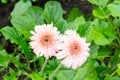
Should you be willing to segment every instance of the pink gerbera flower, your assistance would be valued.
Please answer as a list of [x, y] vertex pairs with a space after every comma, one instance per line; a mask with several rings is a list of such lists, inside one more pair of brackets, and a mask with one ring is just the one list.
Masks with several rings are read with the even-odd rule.
[[70, 67], [74, 69], [76, 69], [76, 68], [81, 66], [86, 61], [88, 56], [89, 56], [89, 50], [90, 50], [89, 48], [90, 44], [88, 43], [86, 43], [86, 39], [80, 37], [79, 34], [78, 35], [75, 31], [69, 30], [68, 29], [65, 33], [65, 35], [61, 36], [63, 37], [59, 39], [61, 40], [59, 41], [64, 42], [60, 44], [58, 48], [61, 50], [61, 51], [56, 54], [57, 59], [64, 59], [62, 60], [62, 64], [63, 64], [67, 67], [69, 68]]
[[43, 25], [35, 26], [35, 31], [36, 32], [32, 31], [31, 32], [32, 35], [30, 39], [33, 41], [30, 42], [30, 46], [32, 47], [34, 53], [38, 56], [42, 56], [43, 55], [48, 59], [50, 57], [55, 55], [57, 50], [57, 48], [56, 48], [58, 44], [58, 40], [60, 36], [60, 32], [58, 31], [56, 27], [53, 27], [53, 24], [46, 24], [48, 25], [45, 24]]

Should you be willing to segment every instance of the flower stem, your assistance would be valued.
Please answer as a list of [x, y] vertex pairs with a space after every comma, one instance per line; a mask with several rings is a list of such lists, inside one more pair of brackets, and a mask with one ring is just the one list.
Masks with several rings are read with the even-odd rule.
[[57, 73], [60, 68], [61, 68], [62, 64], [59, 64], [58, 67], [57, 67], [49, 78], [49, 80], [53, 80], [53, 78], [56, 73], [56, 71]]
[[40, 76], [43, 76], [43, 72], [47, 64], [48, 60], [47, 58], [46, 58], [44, 63], [42, 67], [40, 72]]

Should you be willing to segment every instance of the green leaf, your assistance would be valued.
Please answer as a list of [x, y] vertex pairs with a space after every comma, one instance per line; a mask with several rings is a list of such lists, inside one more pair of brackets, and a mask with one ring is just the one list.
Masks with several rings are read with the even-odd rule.
[[90, 57], [92, 58], [96, 56], [98, 56], [98, 52], [99, 46], [97, 45], [92, 45], [90, 48]]
[[110, 44], [110, 42], [107, 38], [106, 39], [104, 35], [96, 31], [93, 31], [93, 38], [94, 42], [98, 45], [103, 45]]
[[96, 69], [97, 72], [100, 79], [100, 80], [104, 80], [105, 74], [104, 76], [104, 72], [107, 68], [108, 67], [104, 64], [103, 60], [100, 60], [98, 59], [101, 63]]
[[70, 12], [69, 17], [68, 15], [67, 21], [69, 22], [73, 21], [76, 17], [79, 17], [83, 15], [79, 8], [73, 8]]
[[114, 30], [111, 30], [113, 29], [109, 26], [106, 26], [108, 27], [104, 30], [104, 34], [108, 37], [111, 42], [116, 38], [114, 34]]
[[107, 46], [107, 48], [105, 45], [104, 47], [100, 47], [98, 51], [98, 56], [96, 56], [97, 59], [101, 61], [103, 61], [106, 57], [110, 57], [110, 54], [112, 54], [112, 52], [111, 48]]
[[83, 67], [76, 70], [75, 78], [74, 76], [73, 80], [80, 80], [84, 79], [85, 75], [87, 75], [88, 68], [87, 67]]
[[52, 58], [52, 59], [48, 61], [48, 65], [46, 67], [45, 71], [49, 71], [50, 69], [50, 71], [55, 70], [60, 63], [60, 60], [56, 59], [57, 58]]
[[18, 80], [17, 77], [18, 76], [25, 73], [24, 72], [24, 71], [21, 70], [17, 71], [17, 72], [11, 69], [10, 70], [10, 75], [8, 77], [7, 75], [3, 76], [4, 80]]
[[7, 68], [8, 64], [10, 60], [10, 59], [5, 50], [1, 50], [0, 53], [0, 66], [4, 66], [2, 67]]
[[35, 72], [31, 73], [33, 74], [27, 75], [33, 80], [45, 80], [46, 78], [46, 76], [41, 77], [40, 74], [41, 73]]
[[89, 21], [85, 23], [81, 25], [80, 25], [77, 31], [77, 33], [79, 33], [81, 37], [86, 37], [89, 33], [90, 32], [89, 27], [91, 24], [91, 22]]
[[68, 29], [77, 30], [78, 29], [80, 25], [84, 24], [86, 22], [83, 16], [79, 17], [78, 17], [73, 21], [68, 23], [65, 27], [66, 31]]
[[93, 13], [94, 16], [99, 18], [102, 19], [107, 18], [108, 17], [104, 11], [99, 8], [94, 8], [92, 13]]
[[7, 0], [1, 0], [2, 3], [5, 4], [9, 1]]
[[21, 17], [12, 18], [11, 23], [12, 21], [13, 26], [17, 29], [17, 31], [23, 35], [24, 35], [24, 37], [28, 40], [30, 38], [31, 34], [30, 35], [30, 30], [33, 30], [35, 26], [35, 24], [32, 19], [28, 19], [27, 17], [23, 17], [19, 16]]
[[94, 31], [94, 27], [92, 23], [90, 26], [89, 24], [89, 26], [86, 30], [86, 34], [85, 35], [87, 42], [91, 42], [92, 40], [92, 35], [91, 37], [92, 33], [93, 29]]
[[120, 0], [114, 0], [113, 3], [118, 4], [120, 4]]
[[119, 28], [120, 24], [120, 19], [116, 18], [113, 20], [113, 26], [114, 24], [115, 28]]
[[95, 30], [99, 31], [99, 32], [103, 33], [106, 28], [108, 27], [108, 23], [103, 19], [99, 19], [98, 18], [94, 19], [93, 23]]
[[59, 28], [58, 29], [62, 34], [65, 30], [65, 26], [67, 23], [67, 21], [62, 18], [60, 18], [54, 25]]
[[103, 80], [120, 80], [120, 78], [118, 76], [114, 76], [106, 75], [105, 79]]
[[8, 64], [11, 60], [17, 68], [18, 67], [22, 64], [19, 62], [19, 56], [14, 57], [14, 56], [10, 54], [6, 54], [8, 53], [4, 50], [0, 50], [0, 66], [4, 66], [2, 67], [7, 68], [8, 66]]
[[109, 11], [110, 11], [112, 16], [115, 17], [120, 17], [120, 4], [114, 4], [112, 3], [107, 6], [107, 7]]
[[111, 39], [111, 43], [114, 38], [115, 40], [115, 36], [114, 33], [112, 29], [108, 23], [109, 22], [104, 21], [106, 20], [100, 19], [94, 19], [94, 23], [93, 23], [95, 30], [100, 32], [109, 38], [110, 41]]
[[59, 70], [57, 74], [54, 76], [58, 79], [56, 80], [73, 80], [73, 79], [75, 72], [74, 70], [70, 69], [66, 70]]
[[[74, 76], [75, 71], [71, 69], [69, 69], [65, 67], [62, 65], [62, 66], [58, 72], [56, 73], [54, 77], [58, 80], [72, 80]], [[47, 65], [44, 71], [44, 74], [48, 74], [51, 75], [53, 71], [57, 68], [60, 63], [60, 60], [55, 59], [57, 58], [51, 58], [53, 59], [49, 60]], [[70, 75], [72, 76], [69, 76]], [[62, 76], [62, 77], [61, 78], [61, 76]]]
[[29, 47], [26, 43], [24, 39], [18, 32], [15, 28], [7, 26], [3, 28], [2, 27], [1, 31], [5, 38], [8, 39], [13, 43], [14, 43], [18, 44], [21, 49], [22, 47], [22, 50], [27, 58], [30, 58], [30, 51]]
[[28, 8], [28, 9], [24, 14], [23, 12], [23, 16], [30, 20], [33, 20], [31, 21], [35, 23], [35, 25], [39, 25], [44, 23], [43, 9], [39, 7], [35, 6], [32, 6]]
[[75, 78], [74, 76], [73, 80], [99, 80], [98, 76], [97, 75], [96, 71], [94, 67], [95, 61], [93, 60], [89, 60], [84, 66], [77, 69], [76, 71]]
[[88, 0], [90, 3], [98, 5], [98, 1], [96, 0]]
[[43, 13], [44, 17], [46, 23], [49, 24], [53, 23], [57, 28], [58, 26], [58, 29], [62, 32], [64, 32], [64, 25], [66, 25], [67, 21], [66, 23], [66, 19], [65, 21], [62, 16], [64, 12], [62, 8], [60, 3], [56, 1], [49, 1], [45, 4], [45, 8]]
[[31, 2], [29, 1], [25, 2], [22, 0], [17, 3], [16, 4], [13, 11], [11, 12], [11, 16], [14, 17], [20, 16], [21, 15], [31, 6], [32, 6]]
[[[87, 42], [91, 42], [94, 41], [95, 43], [95, 44], [99, 45], [103, 45], [110, 44], [112, 41], [113, 39], [114, 41], [115, 37], [113, 33], [113, 30], [109, 27], [108, 23], [104, 20], [95, 19], [93, 22], [87, 22], [79, 26], [78, 30], [76, 31], [82, 36], [87, 37]], [[107, 33], [107, 32], [111, 32], [112, 33]]]
[[97, 55], [101, 56], [105, 56], [108, 55], [112, 53], [112, 51], [110, 47], [103, 47], [98, 50], [99, 54]]
[[120, 63], [116, 66], [118, 66], [118, 69], [116, 70], [118, 75], [120, 76]]
[[87, 37], [89, 42], [90, 41], [92, 40], [96, 43], [94, 44], [101, 45], [105, 45], [110, 44], [110, 41], [101, 33], [94, 30], [92, 30], [92, 31]]
[[45, 5], [44, 14], [43, 12], [45, 20], [45, 21], [50, 24], [50, 23], [54, 22], [52, 23], [56, 23], [62, 16], [64, 11], [63, 10], [61, 6], [61, 4], [56, 1], [48, 1]]
[[[113, 56], [111, 56], [110, 60], [109, 60], [109, 67], [99, 75], [106, 76], [106, 78], [104, 79], [109, 80], [110, 79], [110, 77], [112, 78], [112, 76], [106, 76], [106, 74], [110, 74], [113, 75], [113, 74], [110, 73], [113, 73], [114, 71], [116, 72], [115, 70], [116, 70], [117, 66], [118, 63], [120, 63], [119, 53], [120, 53], [120, 50], [119, 49], [115, 49], [114, 54]], [[115, 79], [114, 78], [112, 80], [116, 80], [116, 78]], [[107, 78], [107, 79], [106, 78]], [[119, 79], [118, 79], [119, 80]]]
[[43, 12], [42, 8], [33, 6], [31, 7], [29, 7], [27, 11], [23, 13], [23, 15], [13, 18], [12, 19], [11, 21], [13, 25], [20, 33], [24, 35], [26, 39], [29, 39], [30, 35], [31, 37], [30, 30], [33, 30], [35, 26], [35, 25], [39, 25], [44, 23], [44, 19]]
[[119, 58], [120, 50], [118, 49], [116, 49], [114, 54], [115, 55], [111, 57], [110, 60], [111, 65], [115, 64], [113, 65], [116, 66], [116, 64], [120, 63], [120, 56]]
[[0, 43], [0, 50], [4, 49], [3, 48], [3, 47]]
[[105, 7], [109, 1], [110, 0], [88, 0], [90, 3], [95, 4], [102, 7]]

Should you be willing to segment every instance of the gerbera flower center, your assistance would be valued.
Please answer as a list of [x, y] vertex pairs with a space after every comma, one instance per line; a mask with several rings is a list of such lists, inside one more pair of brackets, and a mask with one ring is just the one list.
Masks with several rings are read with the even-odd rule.
[[47, 47], [49, 47], [51, 44], [52, 46], [52, 44], [54, 40], [52, 35], [48, 34], [44, 35], [43, 35], [40, 40], [41, 45]]
[[69, 50], [72, 56], [73, 55], [77, 54], [81, 51], [81, 47], [79, 43], [75, 42], [71, 43], [71, 45], [69, 46]]
[[48, 42], [48, 39], [46, 37], [45, 42]]

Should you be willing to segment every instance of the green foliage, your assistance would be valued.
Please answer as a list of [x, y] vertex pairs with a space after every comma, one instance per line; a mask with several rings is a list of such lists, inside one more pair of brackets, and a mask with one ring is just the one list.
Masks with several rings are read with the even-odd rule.
[[[48, 60], [48, 65], [46, 67], [45, 71], [48, 71], [55, 70], [60, 63], [60, 61], [55, 59], [54, 57], [53, 60], [52, 58], [49, 62]], [[52, 67], [52, 68], [51, 69], [51, 67]]]
[[105, 79], [106, 80], [120, 80], [120, 78], [117, 76], [111, 77], [113, 76], [107, 75]]
[[75, 78], [74, 76], [73, 80], [84, 80], [82, 79], [87, 80], [99, 80], [99, 79], [96, 72], [95, 67], [94, 69], [95, 65], [94, 67], [95, 61], [94, 60], [90, 60], [82, 67], [77, 69], [76, 71]]
[[[85, 23], [80, 25], [78, 29], [77, 30], [77, 31], [80, 35], [81, 36], [83, 37], [88, 35], [90, 31], [90, 29], [91, 31], [93, 27], [91, 26], [89, 25], [91, 25], [91, 21], [89, 21]], [[90, 26], [90, 27], [89, 28], [89, 26]]]
[[30, 52], [28, 44], [25, 42], [24, 38], [22, 38], [22, 34], [21, 36], [16, 29], [8, 26], [6, 26], [6, 27], [1, 29], [1, 31], [5, 38], [11, 40], [12, 43], [14, 43], [18, 44], [21, 49], [22, 47], [22, 51], [26, 54], [24, 55], [28, 58], [30, 58], [30, 53], [29, 55]]
[[[72, 70], [68, 69], [70, 70], [59, 70], [57, 75], [55, 75], [56, 79], [59, 80], [73, 80], [73, 79], [75, 72], [76, 71]], [[62, 76], [62, 77], [61, 78], [61, 76]]]
[[17, 72], [11, 69], [10, 70], [10, 76], [5, 75], [3, 78], [5, 80], [17, 80], [17, 76], [22, 75], [20, 74], [24, 74], [25, 73], [21, 70], [17, 71]]
[[120, 5], [120, 4], [116, 4], [112, 3], [113, 4], [109, 4], [107, 7], [109, 11], [110, 10], [112, 16], [115, 17], [120, 17], [120, 11], [119, 13], [120, 7], [119, 9]]
[[45, 77], [40, 77], [40, 73], [36, 72], [34, 72], [31, 74], [27, 76], [29, 77], [33, 80], [45, 80], [47, 78]]
[[29, 1], [25, 2], [22, 0], [16, 4], [14, 9], [11, 13], [12, 18], [13, 17], [16, 17], [21, 15], [31, 6], [32, 6], [31, 2]]
[[[0, 50], [0, 67], [1, 65], [0, 74], [3, 70], [8, 69], [8, 68], [10, 65], [8, 64], [13, 63], [14, 66], [10, 68], [9, 69], [7, 73], [11, 74], [9, 75], [4, 75], [3, 78], [5, 80], [18, 80], [18, 76], [26, 74], [27, 73], [23, 70], [21, 69], [24, 68], [26, 70], [30, 70], [26, 64], [22, 64], [20, 61], [20, 55], [14, 56], [16, 55], [10, 54], [9, 54], [4, 50]], [[14, 68], [15, 70], [16, 71], [13, 70]]]
[[[69, 29], [74, 30], [78, 33], [79, 33], [81, 37], [85, 37], [87, 41], [87, 42], [91, 43], [90, 50], [90, 56], [86, 63], [84, 64], [80, 67], [75, 70], [70, 69], [63, 66], [62, 67], [55, 75], [54, 78], [56, 80], [120, 80], [119, 75], [120, 77], [120, 23], [120, 1], [118, 0], [114, 0], [113, 2], [110, 0], [87, 0], [92, 4], [93, 8], [92, 12], [88, 18], [88, 16], [83, 14], [79, 8], [73, 8], [68, 15], [64, 17], [62, 16], [66, 13], [65, 12], [62, 8], [60, 3], [56, 1], [48, 1], [43, 8], [36, 6], [32, 6], [32, 4], [30, 0], [20, 0], [15, 6], [12, 12], [11, 11], [11, 16], [10, 21], [11, 19], [12, 26], [6, 26], [0, 30], [0, 31], [5, 38], [6, 40], [10, 40], [11, 42], [16, 44], [20, 48], [20, 52], [24, 54], [25, 56], [26, 63], [21, 64], [20, 59], [21, 59], [20, 55], [22, 55], [17, 52], [15, 52], [10, 54], [3, 50], [3, 47], [0, 48], [0, 64], [4, 69], [8, 68], [9, 70], [10, 75], [8, 77], [7, 75], [3, 76], [3, 80], [17, 80], [20, 75], [24, 74], [28, 77], [24, 80], [29, 80], [29, 78], [33, 80], [43, 80], [47, 79], [60, 63], [60, 60], [58, 60], [54, 57], [50, 58], [44, 72], [44, 76], [40, 77], [39, 72], [45, 60], [43, 56], [38, 58], [34, 55], [31, 54], [30, 46], [28, 44], [30, 36], [31, 36], [30, 31], [33, 30], [36, 25], [47, 24], [53, 23], [54, 26], [58, 28], [61, 33], [64, 33], [64, 31]], [[17, 71], [12, 70], [8, 65], [10, 61], [11, 62], [13, 63], [17, 69]]]
[[109, 0], [88, 0], [89, 2], [98, 6], [105, 7]]
[[109, 17], [100, 9], [102, 8], [97, 7], [99, 8], [94, 8], [93, 13], [94, 16], [99, 18], [102, 19]]
[[118, 66], [118, 69], [116, 71], [119, 76], [120, 76], [120, 63], [116, 66]]
[[5, 4], [9, 1], [6, 0], [1, 0], [2, 3]]
[[73, 21], [68, 23], [65, 27], [66, 31], [68, 29], [74, 30], [76, 30], [80, 27], [79, 26], [85, 23], [85, 20], [83, 16], [79, 17], [78, 17]]
[[88, 39], [95, 41], [93, 42], [95, 42], [95, 44], [99, 45], [103, 45], [110, 44], [110, 41], [106, 39], [104, 35], [99, 32], [98, 32], [94, 30], [93, 30], [89, 36], [92, 37]]
[[[27, 17], [15, 17], [17, 18], [13, 18], [11, 21], [13, 25], [19, 32], [20, 33], [24, 35], [26, 39], [29, 39], [30, 35], [31, 37], [30, 30], [34, 30], [33, 29], [35, 25], [35, 23], [30, 19], [25, 18]], [[31, 24], [30, 25], [30, 23], [31, 23]]]
[[44, 22], [43, 9], [39, 7], [35, 6], [30, 6], [32, 7], [29, 7], [23, 15], [25, 15], [23, 16], [30, 20], [32, 20], [33, 23], [34, 21], [35, 25], [37, 25], [45, 23]]
[[[61, 19], [64, 12], [60, 4], [61, 3], [59, 3], [55, 1], [54, 2], [50, 1], [46, 3], [45, 6], [44, 12], [45, 20], [46, 22], [50, 24], [50, 23], [54, 22], [52, 23], [56, 23], [59, 19]], [[58, 11], [58, 9], [59, 9], [59, 10]]]
[[90, 57], [93, 58], [97, 56], [98, 56], [98, 54], [99, 46], [97, 45], [92, 45], [90, 48], [90, 53], [91, 53]]
[[43, 13], [45, 21], [47, 24], [53, 23], [57, 28], [58, 26], [58, 28], [62, 33], [64, 31], [64, 27], [66, 24], [67, 23], [66, 20], [62, 19], [64, 18], [62, 17], [64, 12], [61, 6], [61, 4], [56, 1], [49, 1], [45, 4], [45, 8]]
[[70, 22], [74, 20], [75, 18], [80, 16], [83, 15], [81, 11], [80, 12], [79, 8], [73, 8], [70, 12], [68, 18], [67, 17], [68, 22]]
[[110, 64], [113, 66], [117, 66], [118, 63], [120, 63], [120, 56], [119, 58], [120, 50], [118, 49], [116, 49], [114, 55], [115, 56], [112, 56], [110, 60]]
[[44, 18], [42, 14], [43, 10], [41, 8], [37, 7], [29, 7], [28, 10], [24, 11], [26, 12], [20, 16], [18, 14], [18, 16], [11, 19], [11, 21], [13, 25], [19, 32], [20, 33], [24, 35], [26, 39], [29, 39], [30, 35], [31, 37], [30, 30], [33, 30], [35, 25], [41, 24], [45, 23], [43, 21]]
[[5, 68], [9, 67], [8, 66], [8, 64], [11, 60], [15, 65], [16, 67], [20, 67], [20, 64], [22, 66], [19, 60], [20, 59], [19, 56], [20, 55], [18, 55], [14, 57], [14, 56], [9, 54], [4, 50], [0, 50], [0, 66], [4, 67]]
[[99, 52], [99, 56], [104, 56], [108, 55], [112, 53], [112, 51], [110, 47], [103, 47], [98, 50]]

